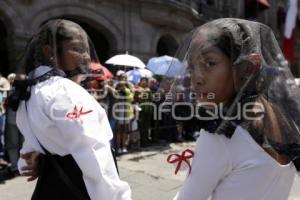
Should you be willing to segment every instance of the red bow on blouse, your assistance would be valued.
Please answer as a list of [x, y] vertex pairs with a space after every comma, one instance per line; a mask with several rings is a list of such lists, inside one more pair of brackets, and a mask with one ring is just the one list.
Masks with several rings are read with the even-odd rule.
[[[177, 174], [180, 168], [183, 161], [188, 165], [189, 169], [189, 174], [191, 171], [191, 165], [189, 161], [189, 159], [193, 158], [194, 154], [195, 153], [191, 150], [189, 149], [185, 149], [187, 150], [183, 151], [181, 155], [177, 154], [172, 154], [168, 156], [167, 161], [169, 163], [174, 163], [178, 162], [175, 172], [175, 176]], [[171, 159], [171, 158], [175, 156], [177, 158]]]
[[80, 110], [78, 110], [76, 104], [72, 112], [68, 113], [67, 114], [67, 118], [71, 119], [72, 120], [80, 119], [80, 122], [83, 123], [81, 119], [80, 118], [81, 115], [85, 115], [92, 112], [94, 110], [91, 110], [83, 112], [83, 108], [82, 106]]

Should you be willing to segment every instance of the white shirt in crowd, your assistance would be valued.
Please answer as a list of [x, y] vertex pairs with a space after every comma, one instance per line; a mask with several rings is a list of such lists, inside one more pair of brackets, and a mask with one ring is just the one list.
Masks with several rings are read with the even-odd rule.
[[246, 130], [238, 125], [231, 139], [227, 138], [223, 135], [213, 134], [209, 133], [202, 129], [196, 144], [195, 154], [192, 163], [192, 171], [186, 179], [182, 188], [173, 200], [206, 200], [210, 198], [212, 200], [287, 200], [296, 174], [297, 173], [294, 165], [291, 161], [288, 165], [281, 165], [261, 148], [253, 139]]
[[[74, 82], [65, 78], [54, 76], [47, 80], [38, 84], [31, 88], [31, 96], [27, 103], [27, 115], [25, 103], [21, 103], [17, 112], [17, 124], [25, 139], [21, 153], [36, 151], [44, 153], [38, 142], [39, 141], [50, 153], [62, 156], [71, 154], [75, 160], [82, 172], [84, 181], [89, 195], [92, 200], [131, 200], [131, 191], [129, 185], [125, 182], [120, 180], [116, 170], [110, 148], [110, 141], [113, 136], [105, 111], [89, 93], [83, 88]], [[35, 71], [37, 76], [49, 71], [49, 67], [41, 66]], [[19, 159], [19, 171], [22, 166], [26, 165], [24, 159]]]

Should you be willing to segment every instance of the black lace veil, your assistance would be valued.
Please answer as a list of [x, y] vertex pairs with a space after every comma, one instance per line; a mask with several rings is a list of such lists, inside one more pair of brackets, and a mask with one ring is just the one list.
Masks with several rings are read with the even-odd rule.
[[[28, 100], [30, 97], [30, 87], [37, 83], [45, 80], [52, 76], [63, 76], [71, 79], [77, 82], [82, 86], [88, 89], [88, 82], [94, 80], [97, 76], [101, 76], [103, 74], [92, 74], [90, 68], [90, 62], [92, 61], [97, 63], [99, 61], [93, 44], [86, 33], [81, 26], [74, 22], [62, 19], [55, 19], [49, 21], [42, 25], [35, 35], [34, 34], [28, 42], [23, 56], [19, 62], [19, 66], [25, 69], [26, 78], [22, 80], [15, 80], [14, 85], [14, 90], [9, 98], [9, 104], [15, 111], [17, 108], [20, 100]], [[51, 69], [47, 73], [41, 74], [36, 69], [42, 66], [46, 66]]]
[[[203, 56], [208, 48], [216, 48], [229, 58], [231, 62], [234, 91], [233, 98], [222, 107], [221, 109], [218, 104], [219, 113], [215, 115], [213, 121], [215, 125], [211, 132], [219, 134], [223, 134], [230, 138], [232, 136], [237, 125], [239, 125], [246, 129], [259, 144], [265, 147], [269, 147], [279, 153], [288, 156], [295, 164], [298, 171], [300, 170], [300, 134], [299, 130], [300, 120], [300, 91], [295, 82], [287, 62], [284, 57], [276, 39], [271, 29], [267, 26], [261, 23], [239, 19], [228, 18], [224, 18], [209, 22], [197, 28], [191, 33], [178, 51], [177, 58], [186, 65], [185, 72], [180, 76], [167, 81], [163, 81], [162, 86], [168, 82], [169, 86], [170, 92], [174, 94], [178, 85], [182, 85], [192, 93], [198, 93], [194, 89], [191, 83], [191, 76], [195, 73], [193, 69], [199, 67], [210, 65]], [[190, 94], [189, 102], [193, 102], [204, 111], [206, 116], [209, 109], [200, 106], [203, 104], [197, 104], [197, 98]], [[207, 123], [204, 118], [200, 118], [199, 123]], [[192, 63], [197, 55], [198, 64]], [[196, 117], [200, 112], [195, 112]], [[211, 79], [215, 77], [205, 77]]]

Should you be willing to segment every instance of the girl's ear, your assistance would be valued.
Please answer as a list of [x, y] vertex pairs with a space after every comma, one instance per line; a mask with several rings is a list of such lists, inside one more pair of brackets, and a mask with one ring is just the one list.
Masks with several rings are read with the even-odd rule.
[[240, 88], [250, 76], [255, 74], [258, 73], [261, 67], [261, 57], [259, 54], [255, 53], [251, 53], [240, 63], [234, 68], [234, 76], [233, 76], [235, 84], [236, 89]]
[[253, 74], [255, 74], [260, 70], [262, 62], [261, 56], [257, 53], [252, 53], [248, 55], [247, 58], [250, 63], [251, 63], [249, 71], [249, 74], [250, 72], [249, 76]]
[[261, 57], [259, 54], [255, 53], [252, 53], [248, 55], [244, 61], [240, 63], [236, 69], [237, 76], [241, 78], [247, 79], [250, 76], [257, 73], [260, 70], [261, 66]]

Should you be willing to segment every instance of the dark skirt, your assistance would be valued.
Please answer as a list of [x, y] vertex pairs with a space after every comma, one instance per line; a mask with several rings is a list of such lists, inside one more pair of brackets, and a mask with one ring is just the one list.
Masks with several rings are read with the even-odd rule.
[[[76, 200], [78, 199], [71, 190], [63, 181], [54, 167], [52, 162], [48, 155], [42, 155], [39, 163], [40, 171], [39, 177], [33, 194], [31, 199], [34, 200]], [[71, 155], [68, 155], [63, 157], [55, 155], [52, 156], [60, 166], [73, 184], [87, 200], [90, 199], [88, 194], [83, 180], [82, 173], [80, 169], [75, 161]]]

